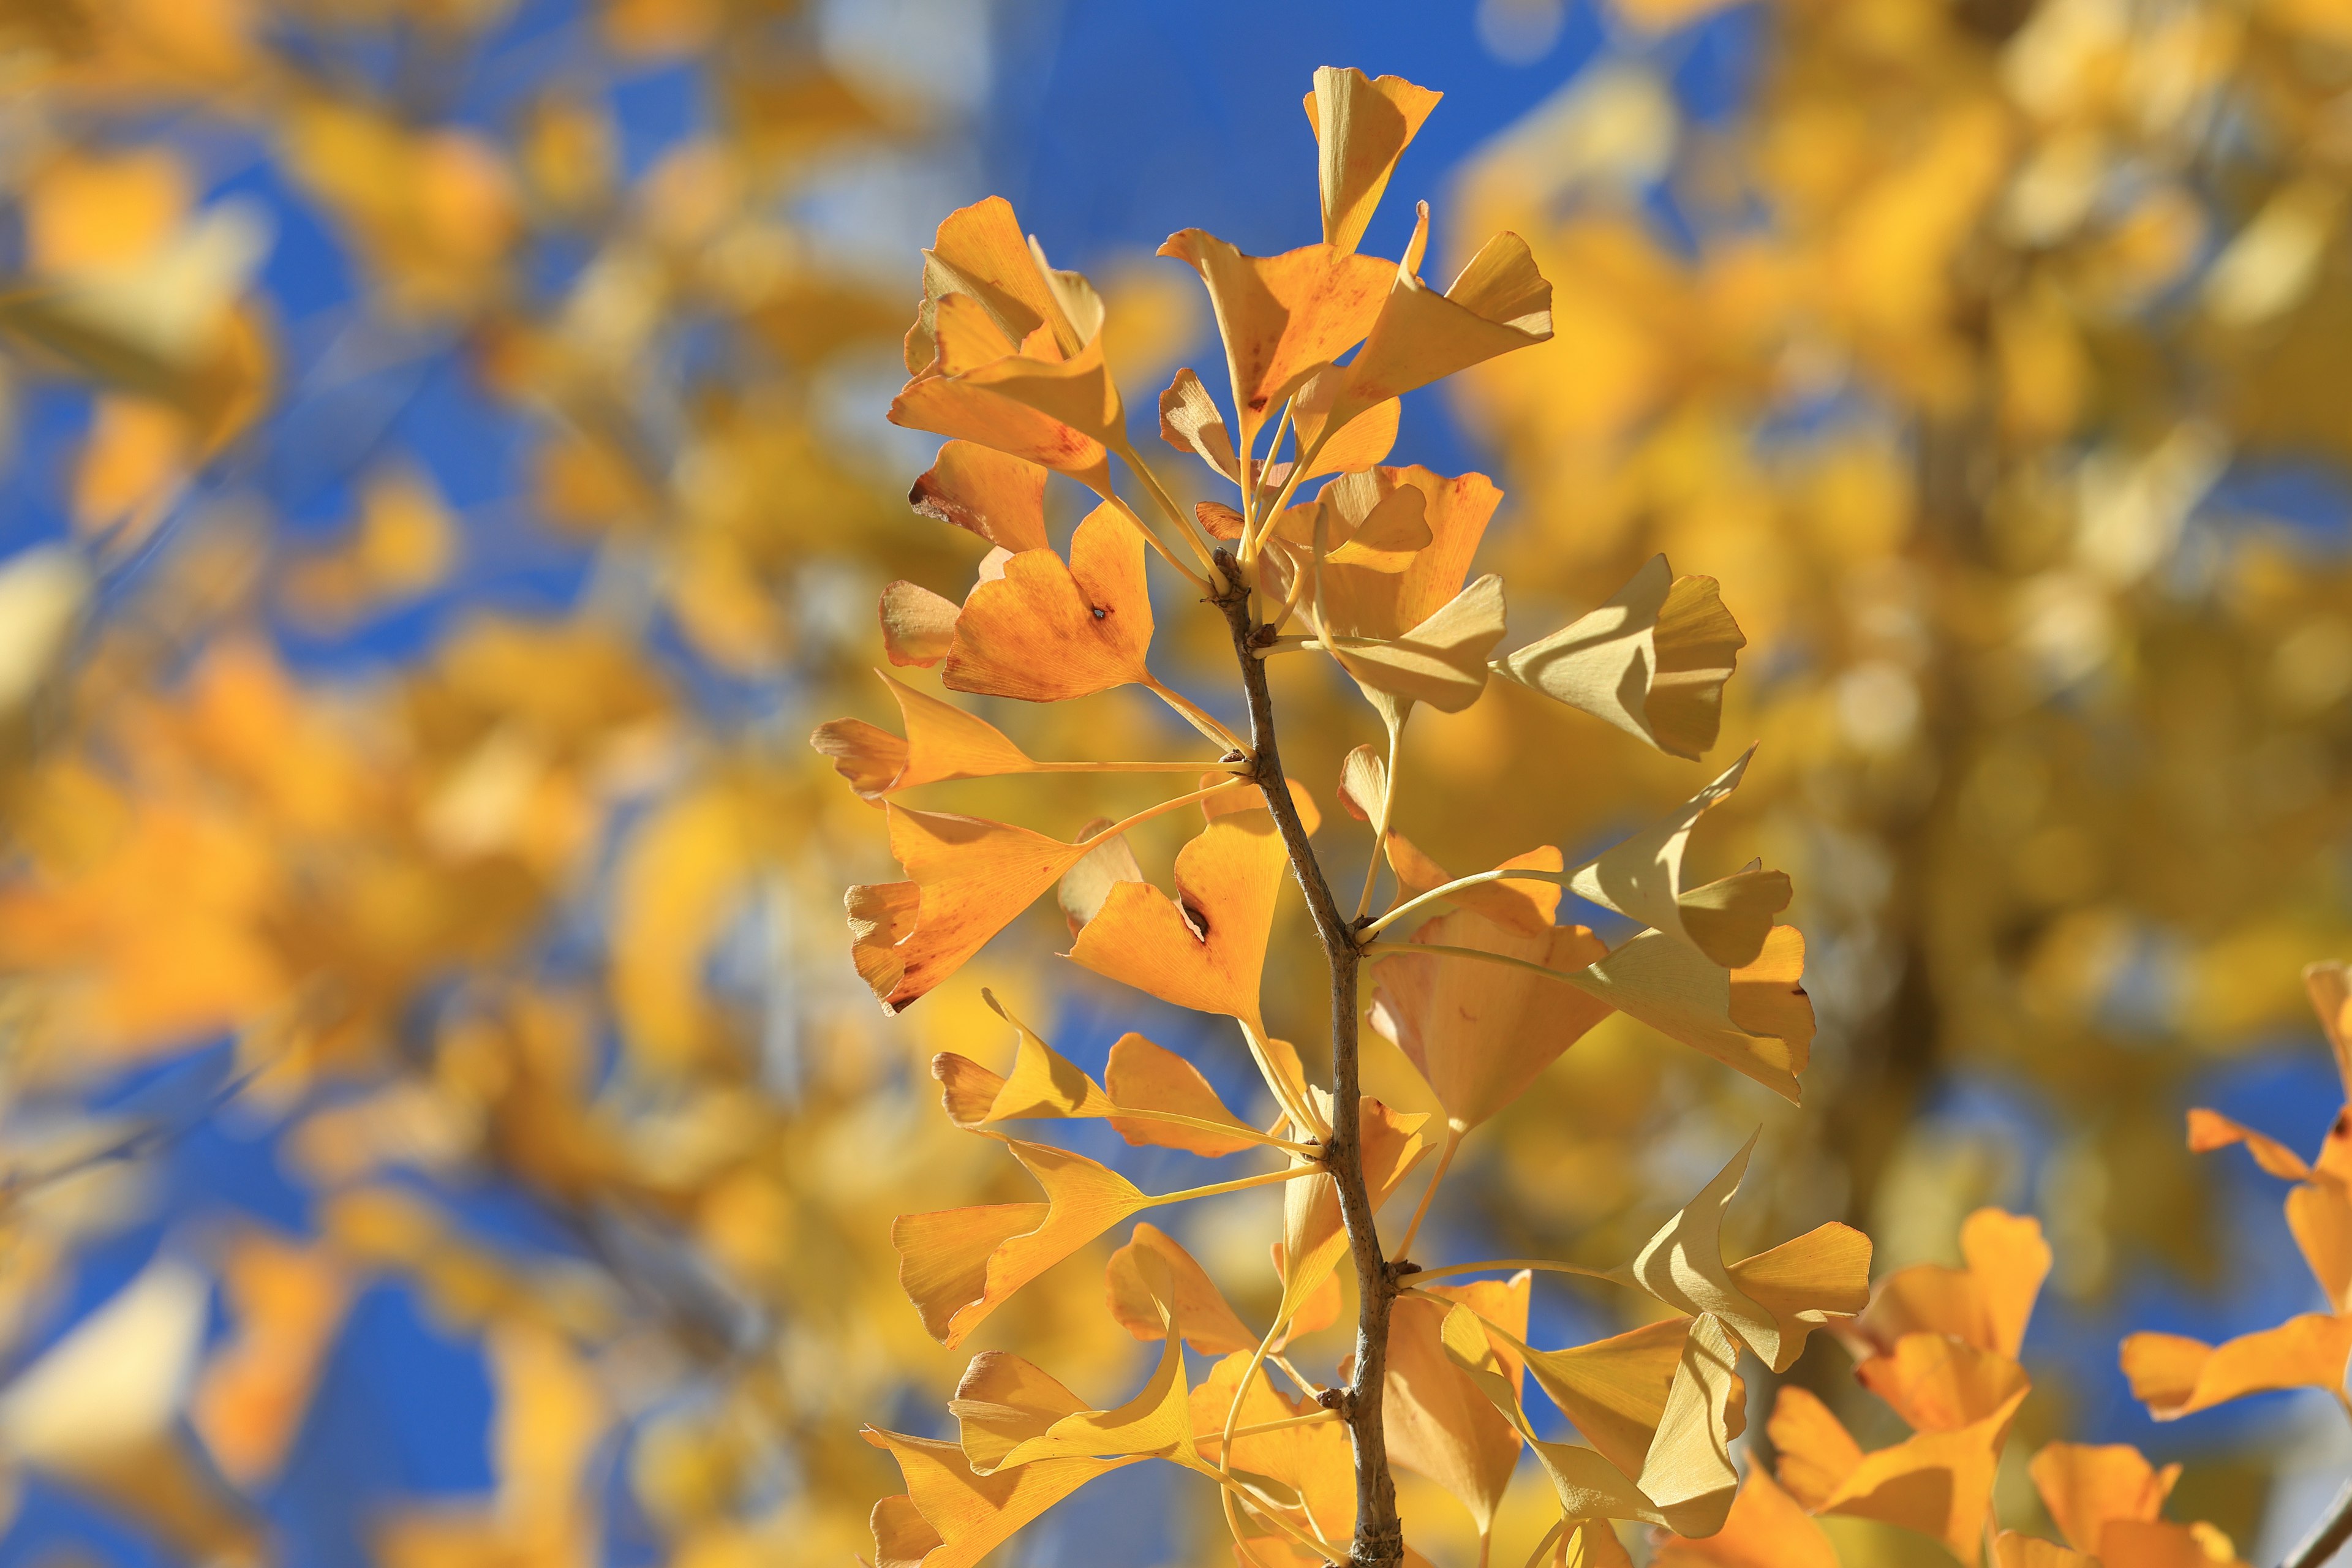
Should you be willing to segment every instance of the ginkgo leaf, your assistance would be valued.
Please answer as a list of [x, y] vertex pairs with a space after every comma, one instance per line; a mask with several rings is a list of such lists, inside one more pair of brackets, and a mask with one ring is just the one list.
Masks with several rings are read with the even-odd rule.
[[940, 302], [952, 294], [964, 295], [983, 309], [1003, 336], [1017, 345], [1042, 326], [1055, 325], [1056, 341], [1065, 352], [1076, 350], [1078, 342], [1022, 231], [1012, 206], [1001, 197], [992, 196], [950, 214], [939, 226], [933, 246], [925, 251], [924, 299], [917, 321], [907, 336], [905, 360], [908, 375], [921, 375], [940, 356], [935, 325]]
[[1057, 885], [1057, 898], [1073, 938], [1098, 913], [1112, 889], [1121, 882], [1139, 882], [1146, 879], [1124, 833], [1103, 837], [1115, 824], [1112, 818], [1097, 817], [1082, 827], [1073, 842], [1095, 842], [1095, 847], [1078, 859]]
[[1674, 755], [1695, 759], [1714, 745], [1720, 725], [1721, 688], [1733, 672], [1745, 637], [1721, 603], [1717, 581], [1706, 577], [1674, 577], [1664, 555], [1657, 555], [1603, 606], [1496, 663], [1495, 671], [1604, 721]]
[[[1068, 474], [1107, 498], [1111, 494], [1105, 436], [1118, 433], [1118, 407], [1116, 389], [1103, 365], [1097, 342], [1075, 362], [1049, 363], [1010, 353], [957, 374], [929, 374], [908, 382], [893, 401], [887, 416], [893, 424], [969, 441], [1024, 461]], [[942, 361], [956, 340], [941, 332]]]
[[1351, 567], [1381, 574], [1402, 573], [1409, 568], [1419, 552], [1435, 541], [1426, 519], [1426, 500], [1422, 491], [1411, 486], [1400, 486], [1385, 494], [1360, 521], [1349, 519], [1336, 507], [1318, 500], [1286, 511], [1269, 536], [1288, 559], [1292, 572], [1312, 573], [1312, 555], [1319, 535], [1324, 552], [1325, 569]]
[[[1349, 416], [1343, 426], [1332, 427], [1329, 419], [1345, 385], [1345, 370], [1330, 368], [1315, 373], [1294, 395], [1291, 405], [1295, 443], [1298, 450], [1314, 454], [1301, 482], [1325, 475], [1358, 473], [1376, 467], [1390, 456], [1400, 434], [1402, 400], [1391, 398]], [[1291, 463], [1267, 464], [1265, 481], [1278, 485], [1288, 481]]]
[[2103, 1568], [2095, 1556], [2075, 1552], [2060, 1545], [2012, 1531], [2003, 1531], [1994, 1537], [1994, 1568]]
[[1402, 1298], [1391, 1306], [1384, 1415], [1391, 1458], [1435, 1480], [1467, 1509], [1482, 1538], [1491, 1534], [1496, 1510], [1516, 1468], [1522, 1441], [1517, 1430], [1444, 1352], [1443, 1329], [1451, 1301], [1462, 1301], [1509, 1336], [1525, 1338], [1532, 1275], [1523, 1270], [1507, 1281], [1483, 1281], [1457, 1289], [1435, 1288], [1430, 1293], [1444, 1300]]
[[2307, 965], [2303, 973], [2306, 990], [2332, 1050], [2347, 1099], [2352, 1100], [2352, 967], [2341, 962], [2323, 962]]
[[[1519, 1096], [1539, 1073], [1609, 1012], [1607, 1005], [1527, 971], [1444, 955], [1399, 952], [1383, 955], [1373, 966], [1372, 1026], [1403, 1051], [1446, 1110], [1449, 1128], [1456, 1136], [1475, 1127]], [[1497, 925], [1479, 913], [1464, 910], [1423, 923], [1414, 942], [1496, 952], [1569, 974], [1584, 969], [1606, 951], [1588, 929], [1580, 926], [1515, 930]]]
[[1137, 1455], [1195, 1460], [1181, 1335], [1171, 1331], [1151, 1377], [1132, 1399], [1113, 1410], [1075, 1412], [1055, 1421], [1045, 1431], [1021, 1443], [1000, 1462], [1004, 1468], [1058, 1458]]
[[1944, 1334], [1921, 1332], [1903, 1335], [1887, 1352], [1864, 1359], [1855, 1369], [1856, 1379], [1917, 1431], [1959, 1431], [1983, 1419], [2022, 1394], [2031, 1384], [2018, 1363]]
[[1276, 899], [1287, 868], [1286, 850], [1262, 800], [1256, 807], [1220, 813], [1178, 853], [1173, 868], [1178, 898], [1172, 900], [1146, 882], [1113, 886], [1098, 914], [1081, 931], [1067, 956], [1089, 969], [1175, 1005], [1240, 1018], [1256, 1038], [1264, 1036], [1259, 997], [1261, 976]]
[[879, 617], [887, 657], [894, 666], [929, 668], [948, 656], [953, 645], [959, 609], [954, 603], [916, 584], [899, 580], [885, 586], [879, 604]]
[[1520, 1346], [1528, 1371], [1593, 1446], [1546, 1442], [1536, 1436], [1475, 1314], [1459, 1306], [1449, 1313], [1443, 1334], [1447, 1352], [1527, 1439], [1568, 1519], [1629, 1519], [1661, 1524], [1684, 1535], [1705, 1536], [1722, 1527], [1739, 1482], [1728, 1445], [1744, 1428], [1744, 1388], [1736, 1372], [1737, 1346], [1712, 1316], [1654, 1325], [1591, 1345], [1544, 1352]]
[[[1286, 1321], [1297, 1315], [1325, 1284], [1349, 1245], [1337, 1188], [1329, 1173], [1321, 1173], [1286, 1184], [1280, 1263], [1284, 1289], [1276, 1321]], [[1420, 1130], [1427, 1119], [1423, 1114], [1400, 1113], [1367, 1095], [1360, 1102], [1361, 1165], [1367, 1194], [1376, 1214], [1428, 1149]], [[1330, 1112], [1329, 1096], [1318, 1088], [1309, 1090], [1328, 1124]]]
[[2311, 1312], [2294, 1317], [2275, 1328], [2241, 1336], [2216, 1346], [2186, 1337], [2155, 1332], [2133, 1333], [2122, 1342], [2119, 1360], [2135, 1394], [2158, 1421], [2169, 1421], [2253, 1393], [2299, 1387], [2341, 1389], [2352, 1354], [2352, 1319]]
[[1083, 519], [1073, 537], [1068, 563], [1051, 550], [1028, 551], [1010, 557], [1000, 580], [977, 584], [958, 616], [943, 676], [949, 689], [1041, 702], [1059, 701], [1150, 678], [1145, 664], [1154, 626], [1144, 571], [1144, 541], [1132, 521], [1107, 504]]
[[1664, 931], [1643, 931], [1586, 969], [1565, 979], [1670, 1037], [1708, 1055], [1795, 1102], [1800, 1097], [1797, 1078], [1807, 1063], [1814, 1025], [1810, 1001], [1801, 985], [1803, 940], [1794, 927], [1773, 926], [1755, 963], [1727, 972], [1695, 946]]
[[898, 1464], [908, 1492], [877, 1503], [872, 1519], [877, 1563], [929, 1568], [974, 1568], [991, 1551], [1090, 1480], [1141, 1459], [1142, 1456], [1052, 1459], [983, 1477], [973, 1475], [959, 1446], [867, 1427], [862, 1432], [868, 1443], [889, 1452]]
[[[1207, 1080], [1191, 1062], [1131, 1031], [1113, 1044], [1104, 1076], [1111, 1104], [1110, 1123], [1130, 1144], [1177, 1148], [1205, 1157], [1216, 1157], [1261, 1144], [1264, 1137], [1228, 1109]], [[1183, 1121], [1160, 1121], [1158, 1117], [1181, 1117]], [[1157, 1112], [1157, 1117], [1119, 1113]]]
[[[1561, 893], [1559, 876], [1564, 861], [1557, 847], [1542, 846], [1503, 861], [1495, 870], [1522, 869], [1550, 874], [1542, 879], [1503, 879], [1458, 889], [1446, 895], [1446, 900], [1506, 930], [1526, 935], [1545, 935], [1551, 930]], [[1399, 832], [1391, 830], [1384, 841], [1386, 857], [1397, 878], [1401, 901], [1455, 881], [1455, 876]], [[1433, 935], [1425, 940], [1435, 942], [1446, 940]], [[1601, 951], [1596, 943], [1593, 957]]]
[[907, 732], [904, 739], [857, 720], [837, 720], [819, 726], [811, 738], [812, 747], [827, 756], [861, 797], [877, 802], [885, 795], [929, 783], [1032, 772], [1038, 765], [1007, 737], [987, 722], [877, 670], [898, 702]]
[[1000, 548], [1015, 553], [1049, 547], [1045, 531], [1044, 500], [1047, 473], [1045, 468], [971, 442], [953, 439], [942, 447], [932, 467], [915, 481], [908, 495], [909, 505], [918, 513], [962, 528]]
[[2246, 1568], [2227, 1535], [2205, 1521], [2184, 1525], [2160, 1521], [2114, 1520], [2103, 1532], [2097, 1561], [2105, 1568], [2125, 1564], [2152, 1568]]
[[1574, 870], [1569, 886], [1582, 898], [1697, 948], [1720, 968], [1732, 969], [1755, 961], [1776, 909], [1760, 907], [1753, 896], [1725, 898], [1707, 907], [1713, 918], [1700, 922], [1710, 937], [1704, 946], [1686, 922], [1680, 901], [1685, 892], [1683, 866], [1690, 836], [1701, 816], [1736, 790], [1754, 752], [1753, 746], [1714, 780], [1672, 813]]
[[2270, 1174], [2291, 1181], [2305, 1181], [2313, 1175], [2310, 1165], [2285, 1146], [2221, 1114], [2202, 1108], [2192, 1108], [2188, 1114], [2188, 1148], [2193, 1152], [2207, 1152], [2242, 1142], [2260, 1167]]
[[[1159, 401], [1161, 437], [1170, 446], [1196, 454], [1221, 476], [1236, 484], [1241, 483], [1239, 458], [1223, 415], [1195, 372], [1187, 368], [1180, 370]], [[1238, 537], [1237, 526], [1235, 533], [1218, 537]]]
[[2081, 1551], [2097, 1555], [2106, 1526], [2116, 1521], [2146, 1522], [2158, 1520], [2182, 1468], [2178, 1463], [2156, 1469], [2137, 1448], [2127, 1445], [2095, 1446], [2053, 1442], [2036, 1452], [2028, 1468], [2041, 1498], [2067, 1542]]
[[1905, 1335], [1923, 1331], [1944, 1334], [2011, 1360], [2016, 1359], [2038, 1294], [2053, 1258], [2037, 1219], [1985, 1207], [1973, 1212], [1961, 1225], [1960, 1244], [1966, 1268], [1957, 1270], [1936, 1265], [1919, 1265], [1899, 1270], [1878, 1284], [1869, 1306], [1853, 1326], [1852, 1334], [1870, 1349], [1883, 1354]]
[[887, 1011], [901, 1011], [950, 974], [1033, 901], [1055, 885], [1087, 849], [1008, 825], [966, 816], [914, 810], [887, 802], [892, 853], [913, 879], [908, 883], [854, 887], [847, 897], [854, 953], [859, 971]]
[[1391, 75], [1369, 79], [1359, 68], [1319, 67], [1303, 102], [1318, 142], [1318, 174], [1324, 240], [1328, 244], [1351, 252], [1360, 242], [1402, 152], [1444, 95]]
[[1783, 1385], [1767, 1431], [1780, 1454], [1780, 1480], [1810, 1510], [1879, 1521], [1941, 1540], [1965, 1564], [1980, 1563], [1983, 1531], [2000, 1455], [2011, 1422], [2028, 1392], [2021, 1387], [1981, 1420], [1956, 1430], [1923, 1432], [1890, 1447], [1864, 1453], [1817, 1398], [1801, 1388]]
[[2305, 1260], [2334, 1310], [2342, 1315], [2352, 1312], [2352, 1195], [2338, 1179], [2324, 1174], [2290, 1191], [2284, 1205], [2289, 1226]]
[[1342, 806], [1355, 820], [1379, 823], [1387, 821], [1389, 784], [1385, 762], [1376, 749], [1369, 745], [1358, 745], [1343, 758], [1341, 776], [1337, 794]]
[[1659, 1542], [1652, 1568], [1840, 1568], [1834, 1545], [1811, 1516], [1759, 1467], [1749, 1468], [1720, 1531], [1696, 1541], [1677, 1536]]
[[1861, 1311], [1869, 1300], [1870, 1240], [1848, 1226], [1832, 1223], [1762, 1254], [1727, 1266], [1721, 1256], [1721, 1217], [1744, 1176], [1756, 1140], [1754, 1135], [1706, 1186], [1669, 1221], [1616, 1276], [1686, 1314], [1710, 1313], [1723, 1322], [1777, 1373], [1793, 1365], [1812, 1329]]
[[1454, 712], [1468, 707], [1483, 693], [1487, 677], [1486, 655], [1506, 630], [1502, 579], [1491, 573], [1475, 581], [1429, 616], [1392, 638], [1379, 640], [1349, 637], [1333, 641], [1330, 647], [1340, 664], [1360, 685], [1410, 701], [1425, 702], [1441, 711]]
[[943, 1102], [950, 1119], [960, 1127], [973, 1128], [1005, 1120], [1108, 1116], [1113, 1110], [1110, 1100], [1089, 1077], [1050, 1047], [1028, 1026], [1008, 1013], [990, 992], [983, 990], [985, 1003], [1017, 1031], [1016, 1055], [1011, 1073], [1002, 1078], [955, 1052], [934, 1056], [931, 1071], [943, 1086]]
[[1107, 1267], [1107, 1290], [1111, 1315], [1137, 1340], [1150, 1342], [1167, 1337], [1167, 1317], [1137, 1260], [1139, 1249], [1156, 1253], [1165, 1266], [1174, 1310], [1186, 1344], [1206, 1355], [1254, 1351], [1260, 1339], [1242, 1322], [1202, 1266], [1172, 1238], [1147, 1222], [1138, 1222], [1128, 1244], [1113, 1253]]
[[[982, 1352], [969, 1363], [948, 1406], [958, 1426], [961, 1450], [975, 1477], [992, 1475], [1019, 1444], [1047, 1430], [1056, 1419], [1086, 1410], [1086, 1402], [1028, 1360], [1003, 1351]], [[1165, 1328], [1155, 1305], [1154, 1317], [1163, 1338]]]
[[1198, 228], [1171, 235], [1157, 252], [1193, 266], [1206, 286], [1227, 355], [1241, 447], [1248, 447], [1282, 403], [1312, 374], [1365, 339], [1381, 310], [1393, 272], [1388, 263], [1328, 244], [1308, 245], [1274, 257], [1253, 257]]
[[1158, 1201], [1096, 1161], [1046, 1145], [1008, 1139], [1008, 1147], [1046, 1194], [1047, 1202], [987, 1205], [899, 1216], [893, 1227], [893, 1244], [900, 1257], [899, 1281], [934, 1338], [951, 1349], [997, 1306], [1047, 1268], [1111, 1227]]
[[1475, 255], [1442, 295], [1417, 276], [1427, 237], [1428, 205], [1420, 203], [1415, 233], [1360, 350], [1350, 362], [1331, 417], [1344, 423], [1357, 413], [1498, 355], [1551, 338], [1551, 285], [1541, 277], [1527, 244], [1513, 233], [1497, 234]]
[[[1285, 1514], [1294, 1524], [1311, 1527], [1327, 1540], [1344, 1542], [1353, 1527], [1357, 1490], [1347, 1428], [1337, 1421], [1302, 1425], [1236, 1437], [1226, 1456], [1221, 1437], [1230, 1415], [1236, 1430], [1291, 1419], [1314, 1411], [1311, 1403], [1284, 1397], [1263, 1366], [1242, 1382], [1252, 1357], [1238, 1352], [1220, 1360], [1193, 1392], [1192, 1417], [1202, 1457], [1224, 1463], [1262, 1498], [1282, 1500]], [[1248, 1546], [1263, 1562], [1289, 1563], [1295, 1557], [1273, 1554], [1288, 1540], [1270, 1533], [1250, 1538]]]

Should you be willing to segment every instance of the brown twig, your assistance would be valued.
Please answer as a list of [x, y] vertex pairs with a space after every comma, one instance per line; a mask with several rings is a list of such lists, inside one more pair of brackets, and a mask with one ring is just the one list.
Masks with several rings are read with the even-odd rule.
[[1357, 994], [1360, 952], [1356, 935], [1331, 892], [1284, 777], [1265, 666], [1255, 651], [1255, 634], [1244, 573], [1228, 551], [1219, 550], [1215, 559], [1223, 580], [1213, 600], [1225, 615], [1244, 681], [1255, 761], [1253, 776], [1262, 788], [1308, 907], [1329, 968], [1333, 1071], [1332, 1130], [1323, 1162], [1334, 1181], [1356, 1268], [1360, 1294], [1358, 1334], [1351, 1380], [1336, 1402], [1351, 1434], [1359, 1508], [1350, 1554], [1352, 1568], [1393, 1568], [1403, 1560], [1402, 1532], [1385, 1444], [1382, 1407], [1390, 1317], [1398, 1285], [1378, 1238], [1362, 1160]]
[[2329, 1509], [2300, 1543], [2283, 1559], [2282, 1568], [2322, 1568], [2347, 1541], [2352, 1541], [2352, 1482], [2347, 1482]]

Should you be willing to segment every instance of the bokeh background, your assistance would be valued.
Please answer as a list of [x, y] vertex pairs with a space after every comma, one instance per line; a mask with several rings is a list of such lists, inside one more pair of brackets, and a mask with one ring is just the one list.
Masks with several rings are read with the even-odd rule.
[[[1214, 351], [1192, 276], [1151, 249], [1192, 225], [1262, 254], [1316, 237], [1313, 147], [1297, 102], [1318, 64], [1353, 64], [1444, 90], [1365, 244], [1394, 254], [1419, 196], [1436, 206], [1435, 277], [1496, 226], [1526, 236], [1555, 285], [1556, 341], [1407, 403], [1398, 459], [1492, 474], [1507, 496], [1485, 547], [1527, 636], [1602, 600], [1653, 552], [1717, 578], [1749, 637], [1723, 732], [1759, 759], [1696, 850], [1714, 875], [1758, 850], [1794, 873], [1822, 1031], [1802, 1110], [1785, 1108], [1621, 1018], [1591, 1036], [1462, 1156], [1423, 1261], [1534, 1253], [1612, 1262], [1761, 1125], [1765, 1142], [1735, 1223], [1759, 1246], [1834, 1217], [1869, 1229], [1881, 1268], [1951, 1257], [1959, 1217], [1982, 1202], [2038, 1214], [2059, 1257], [2025, 1351], [2037, 1383], [2011, 1458], [2057, 1435], [2188, 1461], [2178, 1505], [2273, 1561], [2352, 1469], [2352, 1428], [2326, 1396], [2271, 1396], [2158, 1428], [2127, 1396], [2114, 1344], [2136, 1327], [2224, 1337], [2318, 1305], [2264, 1176], [2180, 1148], [2190, 1103], [2313, 1147], [2342, 1097], [2296, 984], [2302, 963], [2352, 950], [2352, 5], [2337, 0], [1494, 0], [1470, 4], [1093, 0], [0, 0], [0, 1567], [214, 1563], [479, 1568], [848, 1563], [894, 1476], [857, 1425], [932, 1432], [962, 1360], [930, 1342], [894, 1284], [893, 1214], [1023, 1194], [997, 1153], [938, 1114], [930, 1053], [1003, 1054], [986, 982], [1090, 1070], [1126, 1027], [1194, 1054], [1239, 1102], [1247, 1069], [1214, 1030], [1076, 972], [1047, 907], [903, 1019], [883, 1020], [848, 964], [839, 889], [887, 875], [878, 821], [804, 744], [824, 718], [887, 715], [872, 605], [893, 576], [961, 595], [981, 547], [903, 504], [936, 445], [883, 422], [931, 226], [989, 192], [1105, 292], [1130, 407]], [[1701, 772], [1502, 689], [1408, 735], [1402, 826], [1453, 865], [1602, 842], [1695, 788]], [[1227, 1560], [1202, 1500], [1145, 1467], [1099, 1483], [1007, 1551], [1008, 1563], [1162, 1567]], [[991, 1343], [1034, 1348], [1089, 1395], [1127, 1388], [1142, 1354], [1098, 1310], [1095, 1251], [997, 1315]], [[1039, 755], [1144, 755], [1173, 736], [1117, 692], [1069, 714], [988, 711]], [[1320, 670], [1282, 686], [1296, 773], [1324, 798], [1370, 715]], [[1271, 1303], [1264, 1214], [1236, 1199], [1181, 1232], [1249, 1311]], [[1160, 656], [1176, 685], [1230, 710], [1216, 627], [1163, 604]], [[1090, 784], [956, 797], [1061, 831], [1135, 796]], [[1617, 1327], [1604, 1299], [1538, 1292], [1536, 1334]], [[1190, 1156], [1078, 1140], [1150, 1188], [1183, 1184]], [[1880, 1441], [1825, 1338], [1794, 1372]], [[1433, 1558], [1466, 1563], [1453, 1504], [1409, 1489]], [[1274, 985], [1275, 1025], [1312, 1048], [1317, 988]], [[1410, 1068], [1388, 1054], [1374, 1087], [1410, 1105]], [[1874, 1538], [1855, 1561], [1948, 1561]], [[1541, 1528], [1531, 1493], [1497, 1560]], [[2020, 1463], [2004, 1517], [2034, 1521]]]

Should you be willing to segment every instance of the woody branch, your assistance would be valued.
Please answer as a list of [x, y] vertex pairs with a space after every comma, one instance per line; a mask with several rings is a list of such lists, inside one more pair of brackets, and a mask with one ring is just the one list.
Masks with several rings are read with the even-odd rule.
[[1257, 632], [1244, 569], [1222, 549], [1215, 557], [1222, 579], [1212, 600], [1226, 617], [1244, 682], [1251, 731], [1255, 780], [1261, 786], [1309, 909], [1329, 969], [1333, 1072], [1332, 1133], [1323, 1161], [1334, 1182], [1357, 1272], [1360, 1304], [1352, 1376], [1338, 1405], [1350, 1433], [1357, 1484], [1358, 1510], [1351, 1552], [1352, 1568], [1392, 1568], [1402, 1561], [1402, 1535], [1381, 1420], [1390, 1318], [1398, 1283], [1379, 1241], [1362, 1158], [1357, 993], [1360, 950], [1354, 928], [1342, 912], [1311, 847], [1284, 776], [1265, 668], [1256, 651]]

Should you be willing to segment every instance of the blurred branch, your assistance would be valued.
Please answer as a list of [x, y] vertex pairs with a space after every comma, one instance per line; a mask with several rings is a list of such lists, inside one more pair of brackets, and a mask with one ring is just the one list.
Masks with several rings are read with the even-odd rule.
[[2282, 1568], [2322, 1568], [2352, 1536], [2352, 1481], [2347, 1481], [2327, 1511], [2305, 1537], [2283, 1561]]

